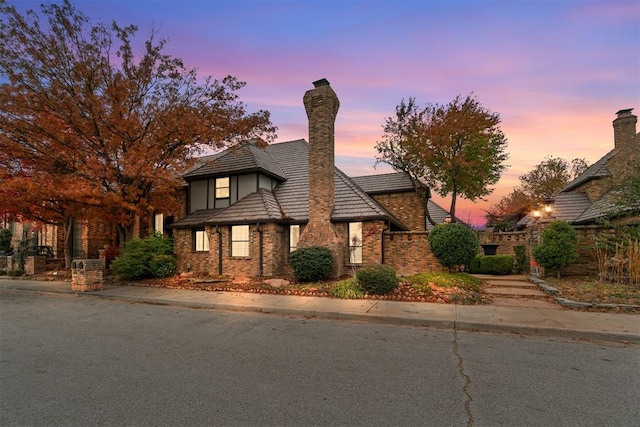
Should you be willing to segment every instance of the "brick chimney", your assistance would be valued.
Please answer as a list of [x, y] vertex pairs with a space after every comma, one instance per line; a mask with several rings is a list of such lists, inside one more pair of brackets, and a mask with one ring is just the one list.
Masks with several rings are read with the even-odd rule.
[[617, 117], [613, 122], [614, 134], [614, 140], [615, 148], [619, 148], [629, 143], [633, 142], [636, 135], [636, 130], [637, 116], [633, 115], [631, 112], [634, 108], [621, 110], [616, 113]]
[[305, 93], [303, 100], [309, 124], [309, 222], [302, 231], [299, 241], [299, 247], [321, 246], [329, 248], [335, 257], [333, 276], [342, 275], [346, 250], [331, 219], [334, 206], [335, 193], [334, 138], [334, 128], [335, 120], [339, 107], [339, 100], [326, 78], [313, 82], [314, 88]]

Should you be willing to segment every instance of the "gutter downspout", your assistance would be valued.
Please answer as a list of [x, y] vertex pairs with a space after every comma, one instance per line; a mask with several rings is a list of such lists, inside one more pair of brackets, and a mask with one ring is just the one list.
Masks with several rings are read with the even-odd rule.
[[385, 226], [382, 230], [381, 235], [381, 264], [384, 264], [385, 260], [385, 251], [384, 236], [384, 232], [390, 229], [388, 221]]
[[216, 225], [215, 233], [218, 235], [218, 275], [221, 276], [222, 274], [222, 266], [223, 260], [222, 251], [223, 247], [222, 240], [222, 234], [219, 229], [219, 225]]
[[258, 277], [263, 277], [263, 231], [261, 228], [260, 223], [256, 223], [256, 231], [258, 232], [259, 236], [259, 266]]

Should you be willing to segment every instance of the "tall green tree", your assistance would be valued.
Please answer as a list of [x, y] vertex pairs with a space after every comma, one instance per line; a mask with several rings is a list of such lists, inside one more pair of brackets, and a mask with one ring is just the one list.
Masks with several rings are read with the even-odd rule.
[[268, 111], [248, 112], [236, 93], [246, 84], [229, 75], [220, 80], [199, 75], [196, 70], [185, 66], [182, 60], [165, 54], [166, 40], [156, 38], [155, 32], [140, 46], [135, 45], [137, 27], [98, 23], [94, 24], [68, 0], [58, 4], [49, 3], [41, 6], [40, 15], [31, 9], [23, 15], [4, 0], [0, 0], [0, 140], [0, 213], [11, 212], [23, 218], [71, 224], [68, 218], [98, 218], [116, 225], [123, 243], [132, 237], [135, 218], [156, 210], [175, 208], [174, 190], [180, 186], [180, 174], [188, 165], [190, 159], [205, 147], [219, 149], [249, 138], [259, 138], [268, 143], [276, 135]]
[[[409, 173], [415, 181], [434, 190], [442, 196], [451, 196], [450, 215], [455, 222], [456, 201], [458, 196], [471, 200], [475, 200], [491, 194], [492, 190], [491, 186], [498, 182], [508, 157], [506, 151], [507, 141], [499, 126], [500, 122], [499, 115], [483, 107], [473, 94], [464, 98], [459, 95], [447, 105], [428, 104], [421, 109], [412, 97], [406, 103], [403, 99], [396, 109], [396, 115], [386, 119], [383, 137], [376, 145], [377, 161], [387, 163], [397, 170]], [[423, 190], [422, 196], [426, 203], [430, 192]], [[428, 217], [429, 222], [434, 223], [432, 219]]]

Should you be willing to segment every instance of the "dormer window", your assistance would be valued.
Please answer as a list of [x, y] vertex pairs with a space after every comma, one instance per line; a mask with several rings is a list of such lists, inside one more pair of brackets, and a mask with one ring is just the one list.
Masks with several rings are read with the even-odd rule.
[[215, 178], [215, 199], [228, 199], [230, 195], [230, 184], [229, 177], [225, 177], [221, 178]]

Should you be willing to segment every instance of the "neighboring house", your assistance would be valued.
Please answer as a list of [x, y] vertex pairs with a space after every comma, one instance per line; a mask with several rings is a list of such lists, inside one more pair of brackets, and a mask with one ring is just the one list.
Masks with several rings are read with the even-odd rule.
[[[613, 121], [614, 135], [614, 148], [601, 158], [554, 196], [551, 202], [551, 214], [545, 219], [569, 221], [573, 226], [590, 225], [620, 210], [615, 203], [611, 186], [622, 179], [630, 170], [631, 162], [640, 158], [640, 133], [636, 133], [637, 117], [630, 112], [634, 109], [625, 109], [617, 112], [617, 118]], [[521, 227], [532, 226], [538, 220], [532, 215], [528, 215], [517, 224]]]
[[[395, 232], [416, 233], [416, 238], [425, 241], [426, 225], [424, 209], [408, 176], [399, 173], [350, 178], [334, 166], [334, 121], [339, 105], [338, 99], [325, 79], [313, 83], [315, 87], [304, 95], [304, 103], [309, 120], [309, 143], [301, 139], [261, 147], [251, 141], [213, 156], [201, 158], [199, 164], [183, 175], [187, 185], [184, 215], [168, 227], [173, 230], [174, 246], [178, 261], [178, 270], [217, 275], [272, 276], [291, 274], [288, 255], [299, 247], [322, 246], [330, 248], [336, 260], [333, 276], [344, 274], [347, 266], [384, 262], [391, 243], [387, 234]], [[430, 216], [443, 223], [448, 213], [430, 200], [428, 205]]]

